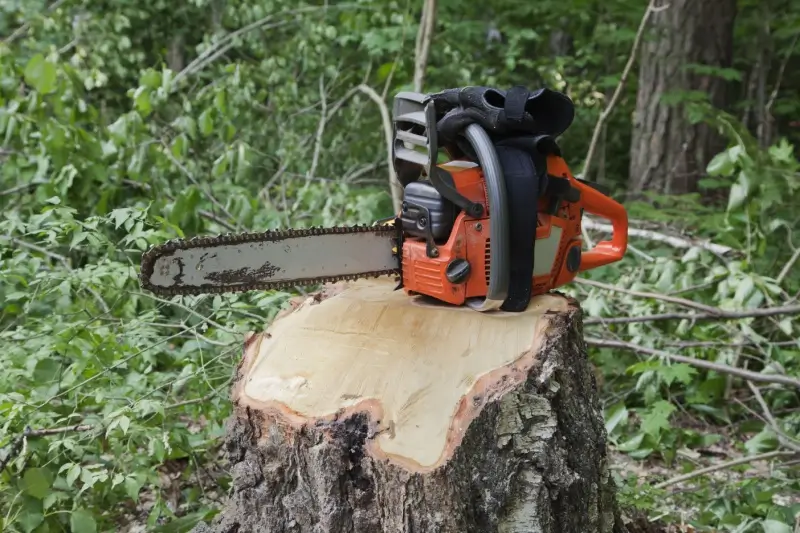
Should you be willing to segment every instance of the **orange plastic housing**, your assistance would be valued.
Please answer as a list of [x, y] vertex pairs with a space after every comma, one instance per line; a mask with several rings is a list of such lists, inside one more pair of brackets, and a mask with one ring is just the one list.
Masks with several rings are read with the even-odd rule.
[[[555, 215], [548, 214], [552, 198], [546, 195], [539, 198], [534, 274], [532, 279], [533, 295], [541, 294], [572, 281], [578, 273], [621, 260], [627, 248], [627, 213], [620, 204], [597, 190], [575, 179], [563, 158], [552, 155], [547, 158], [548, 172], [551, 176], [567, 178], [572, 186], [580, 192], [580, 199], [576, 202], [562, 201]], [[427, 257], [425, 240], [411, 236], [405, 237], [402, 249], [402, 279], [405, 292], [410, 295], [423, 294], [456, 305], [463, 305], [467, 298], [482, 297], [487, 294], [490, 264], [490, 218], [471, 218], [462, 211], [457, 217], [452, 231], [446, 243], [438, 245], [439, 255], [434, 258]], [[613, 228], [613, 240], [600, 242], [592, 250], [581, 252], [579, 268], [572, 270], [568, 267], [567, 255], [572, 247], [582, 247], [581, 228], [582, 209], [588, 213], [595, 214], [611, 221]], [[479, 167], [456, 169], [443, 164], [452, 175], [457, 190], [471, 201], [483, 203], [484, 213], [489, 213], [483, 174]], [[467, 259], [470, 265], [470, 274], [465, 282], [458, 284], [449, 283], [446, 274], [447, 265], [455, 258]]]

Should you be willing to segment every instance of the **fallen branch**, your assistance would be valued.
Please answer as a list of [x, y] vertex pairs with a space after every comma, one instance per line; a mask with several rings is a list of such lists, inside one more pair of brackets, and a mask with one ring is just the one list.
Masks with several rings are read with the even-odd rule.
[[776, 284], [781, 285], [783, 281], [789, 273], [797, 261], [800, 260], [800, 248], [797, 248], [791, 257], [784, 266], [776, 279]]
[[580, 278], [576, 278], [574, 281], [579, 284], [600, 288], [605, 290], [627, 294], [635, 297], [658, 300], [697, 310], [714, 315], [720, 315], [723, 311], [719, 308], [699, 303], [688, 299], [656, 293], [651, 292], [637, 291], [616, 286], [592, 280]]
[[[669, 235], [651, 230], [632, 228], [628, 228], [628, 235], [652, 241], [663, 243], [675, 248], [682, 249], [689, 249], [695, 247], [705, 250], [719, 256], [732, 255], [742, 253], [734, 248], [713, 243], [709, 241], [697, 241], [682, 237]], [[588, 229], [612, 233], [613, 229], [611, 225], [595, 221], [585, 217], [582, 221], [582, 226]]]
[[650, 348], [624, 341], [594, 338], [586, 338], [586, 344], [593, 346], [607, 348], [616, 348], [629, 350], [652, 356], [661, 357], [677, 362], [725, 374], [733, 375], [748, 381], [786, 385], [800, 389], [800, 380], [787, 376], [771, 374], [763, 374], [733, 367], [732, 366], [674, 354], [661, 350]]
[[797, 453], [800, 453], [800, 443], [782, 431], [757, 387], [748, 381], [747, 385], [753, 393], [757, 401], [768, 424], [776, 435], [779, 442], [783, 447]]
[[31, 430], [25, 433], [24, 436], [29, 437], [40, 437], [56, 435], [73, 432], [84, 432], [92, 430], [95, 426], [88, 424], [78, 424], [69, 426]]
[[686, 313], [666, 313], [626, 317], [612, 317], [608, 318], [598, 317], [584, 319], [584, 325], [590, 325], [601, 324], [605, 325], [616, 324], [624, 324], [670, 320], [707, 320], [711, 319], [718, 320], [734, 320], [738, 319], [772, 317], [772, 316], [800, 314], [800, 305], [787, 305], [781, 306], [761, 308], [750, 310], [728, 311], [716, 308], [714, 312]]
[[[751, 340], [744, 340], [746, 341], [734, 342], [712, 341], [684, 341], [667, 343], [667, 345], [682, 348], [705, 347], [716, 347], [735, 348], [757, 346], [760, 344], [755, 341]], [[781, 347], [796, 346], [800, 346], [800, 339], [797, 340], [789, 341], [766, 342], [762, 344], [769, 346]]]
[[731, 468], [738, 465], [785, 456], [793, 456], [797, 454], [791, 451], [779, 450], [751, 456], [743, 457], [696, 470], [691, 472], [674, 477], [654, 485], [653, 488], [660, 489], [710, 473], [721, 470]]

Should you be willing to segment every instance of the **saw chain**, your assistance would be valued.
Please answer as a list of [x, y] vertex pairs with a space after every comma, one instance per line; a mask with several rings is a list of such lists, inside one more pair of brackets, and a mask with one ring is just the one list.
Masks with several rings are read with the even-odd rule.
[[[384, 224], [370, 225], [369, 224], [339, 227], [313, 227], [305, 229], [271, 230], [261, 232], [229, 233], [211, 237], [175, 238], [157, 246], [152, 247], [142, 254], [140, 280], [142, 288], [163, 296], [214, 294], [234, 292], [245, 292], [255, 290], [278, 290], [301, 286], [315, 285], [343, 281], [350, 281], [365, 278], [373, 278], [401, 273], [401, 264], [398, 252], [401, 240], [399, 225], [388, 225]], [[149, 280], [153, 273], [154, 264], [157, 259], [174, 251], [220, 245], [265, 242], [274, 242], [306, 236], [321, 236], [333, 234], [355, 234], [368, 232], [390, 237], [394, 236], [396, 243], [395, 254], [398, 259], [396, 268], [369, 272], [284, 281], [263, 281], [247, 283], [235, 286], [185, 286], [174, 288], [167, 288], [154, 285]]]

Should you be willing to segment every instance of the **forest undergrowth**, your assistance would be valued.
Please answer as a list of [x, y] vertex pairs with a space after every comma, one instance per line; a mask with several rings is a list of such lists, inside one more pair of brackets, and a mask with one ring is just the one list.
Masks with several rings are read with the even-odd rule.
[[[0, 301], [0, 532], [188, 531], [198, 520], [210, 520], [230, 487], [230, 477], [219, 448], [230, 406], [228, 391], [245, 332], [261, 330], [298, 290], [162, 299], [139, 289], [138, 268], [141, 252], [170, 238], [231, 231], [367, 223], [391, 214], [381, 110], [372, 95], [390, 106], [392, 93], [407, 87], [411, 67], [400, 58], [410, 38], [402, 31], [412, 15], [379, 11], [369, 2], [322, 16], [313, 8], [287, 6], [282, 12], [232, 2], [225, 14], [226, 25], [257, 30], [236, 34], [208, 31], [177, 68], [152, 67], [153, 36], [167, 35], [173, 12], [160, 19], [142, 7], [119, 4], [102, 21], [96, 15], [76, 18], [62, 8], [24, 17], [0, 46]], [[724, 134], [729, 145], [710, 162], [698, 194], [623, 200], [631, 219], [630, 250], [622, 262], [590, 272], [562, 290], [578, 298], [583, 308], [587, 347], [596, 370], [622, 503], [678, 531], [796, 533], [800, 528], [800, 325], [800, 245], [798, 217], [800, 163], [786, 138], [763, 147], [734, 116], [699, 105], [689, 108]], [[562, 144], [576, 174], [605, 99], [590, 99], [596, 88], [572, 85], [579, 117]], [[456, 69], [469, 54], [454, 47], [442, 49], [447, 67], [432, 67], [432, 79], [465, 86], [488, 79], [489, 68]], [[630, 19], [626, 30], [605, 43], [616, 51], [614, 69], [626, 62], [637, 20]], [[586, 218], [587, 237], [594, 243], [607, 236], [604, 220]], [[200, 17], [204, 3], [181, 10], [180, 17]], [[237, 57], [213, 55], [234, 43], [242, 50]], [[607, 60], [595, 49], [590, 64], [600, 72]], [[536, 38], [520, 29], [515, 39]], [[263, 51], [267, 28], [272, 49]]]

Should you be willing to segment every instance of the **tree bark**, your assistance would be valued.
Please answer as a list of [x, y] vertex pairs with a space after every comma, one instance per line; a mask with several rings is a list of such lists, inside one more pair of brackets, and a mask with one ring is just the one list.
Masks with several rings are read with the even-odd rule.
[[232, 467], [233, 486], [229, 500], [211, 524], [198, 524], [194, 533], [290, 532], [295, 533], [394, 532], [456, 533], [615, 533], [627, 531], [618, 514], [606, 449], [604, 421], [582, 335], [581, 310], [576, 302], [557, 293], [536, 297], [527, 312], [488, 315], [410, 298], [389, 283], [375, 281], [335, 286], [276, 319], [267, 332], [248, 337], [232, 390], [234, 412], [227, 424], [225, 450]]
[[698, 182], [711, 158], [725, 147], [725, 140], [710, 127], [704, 124], [692, 124], [687, 116], [685, 106], [662, 101], [670, 93], [681, 91], [695, 91], [707, 94], [711, 105], [717, 108], [724, 108], [727, 101], [727, 82], [718, 76], [699, 74], [686, 67], [689, 63], [713, 67], [730, 67], [732, 63], [733, 29], [736, 12], [736, 0], [657, 0], [656, 5], [670, 4], [666, 8], [652, 15], [655, 37], [643, 45], [640, 63], [637, 102], [634, 116], [628, 191], [635, 196], [648, 191], [667, 194], [682, 194], [696, 191]]

